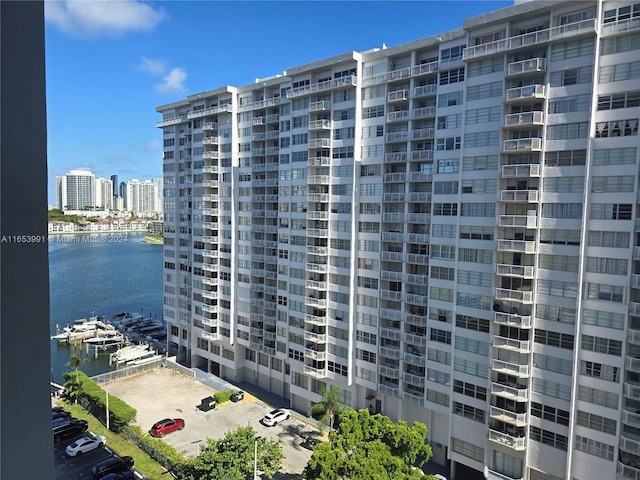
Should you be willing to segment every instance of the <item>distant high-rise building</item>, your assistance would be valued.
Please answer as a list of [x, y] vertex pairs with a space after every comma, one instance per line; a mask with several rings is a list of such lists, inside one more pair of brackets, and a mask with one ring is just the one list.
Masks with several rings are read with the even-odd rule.
[[152, 180], [156, 185], [156, 204], [155, 202], [157, 212], [163, 212], [163, 192], [164, 178], [153, 178]]
[[119, 189], [118, 179], [118, 175], [112, 175], [111, 177], [112, 187], [113, 185], [112, 193], [113, 197], [117, 197], [119, 196], [119, 192], [118, 187]]
[[[352, 51], [290, 68], [281, 74], [239, 87], [220, 85], [161, 107], [164, 146], [164, 310], [170, 350], [189, 365], [238, 381], [245, 381], [285, 398], [293, 409], [306, 413], [325, 388], [339, 387], [341, 403], [383, 413], [395, 420], [426, 422], [434, 462], [451, 465], [451, 478], [468, 479], [462, 464], [488, 480], [640, 479], [640, 188], [638, 184], [640, 99], [640, 3], [636, 1], [553, 1], [527, 1], [465, 20], [460, 28], [393, 47], [360, 52]], [[431, 2], [402, 2], [402, 15], [428, 15]], [[400, 28], [397, 20], [378, 19], [377, 28]], [[318, 30], [319, 41], [332, 33]]]
[[120, 182], [119, 189], [119, 196], [123, 198], [127, 197], [126, 196], [126, 182]]
[[72, 170], [64, 176], [56, 176], [57, 198], [57, 207], [62, 210], [78, 210], [91, 209], [96, 206], [95, 187], [95, 178], [94, 174], [86, 170]]
[[137, 179], [131, 179], [126, 184], [125, 209], [131, 212], [142, 214], [158, 213], [160, 211], [157, 206], [157, 184], [150, 180], [140, 181]]
[[104, 178], [99, 178], [95, 180], [95, 206], [100, 209], [107, 210], [111, 210], [113, 207], [113, 185], [112, 181]]

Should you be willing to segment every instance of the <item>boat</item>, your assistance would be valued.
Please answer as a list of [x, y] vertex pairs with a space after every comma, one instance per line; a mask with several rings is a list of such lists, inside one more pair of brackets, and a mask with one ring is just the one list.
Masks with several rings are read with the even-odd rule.
[[163, 356], [155, 353], [154, 351], [150, 351], [146, 354], [140, 358], [132, 361], [126, 362], [127, 365], [139, 365], [149, 363], [163, 358]]
[[55, 339], [60, 343], [69, 343], [84, 340], [96, 336], [101, 331], [116, 330], [113, 326], [103, 322], [98, 316], [93, 316], [88, 319], [79, 319], [75, 321], [73, 325], [69, 326], [63, 328], [62, 332], [52, 336], [51, 339]]
[[144, 317], [142, 314], [134, 313], [122, 313], [115, 316], [112, 321], [113, 324], [116, 325], [119, 330], [126, 330], [137, 325], [142, 321]]
[[126, 337], [121, 333], [116, 330], [102, 330], [97, 332], [97, 335], [93, 337], [85, 339], [84, 342], [89, 345], [97, 347], [103, 350], [105, 350], [111, 347], [119, 346], [123, 345], [126, 341]]
[[129, 345], [121, 348], [115, 352], [111, 354], [111, 362], [118, 364], [126, 363], [137, 360], [141, 359], [141, 358], [150, 354], [155, 354], [155, 352], [150, 349], [149, 345], [143, 344], [137, 345]]

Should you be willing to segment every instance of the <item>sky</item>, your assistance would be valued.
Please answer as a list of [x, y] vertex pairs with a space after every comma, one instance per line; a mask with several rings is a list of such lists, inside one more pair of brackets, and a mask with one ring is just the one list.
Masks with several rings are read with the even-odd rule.
[[239, 1], [45, 0], [45, 38], [47, 95], [49, 204], [55, 205], [55, 178], [74, 169], [89, 169], [99, 178], [119, 177], [119, 182], [135, 178], [142, 180], [162, 176], [162, 131], [155, 126], [162, 119], [155, 107], [184, 99], [189, 95], [226, 85], [243, 86], [254, 83], [255, 79], [283, 73], [286, 69], [348, 52], [393, 46], [462, 27], [464, 19], [513, 5], [513, 0], [425, 1]]

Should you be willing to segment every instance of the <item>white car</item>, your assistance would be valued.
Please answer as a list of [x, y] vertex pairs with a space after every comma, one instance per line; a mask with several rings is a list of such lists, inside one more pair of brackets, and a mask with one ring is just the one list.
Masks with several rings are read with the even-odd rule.
[[270, 412], [263, 417], [262, 422], [265, 426], [274, 426], [286, 419], [290, 418], [290, 412], [285, 409], [278, 409]]
[[96, 435], [89, 431], [89, 435], [78, 439], [66, 447], [66, 454], [71, 457], [74, 457], [81, 454], [103, 447], [106, 443], [106, 438], [103, 436]]

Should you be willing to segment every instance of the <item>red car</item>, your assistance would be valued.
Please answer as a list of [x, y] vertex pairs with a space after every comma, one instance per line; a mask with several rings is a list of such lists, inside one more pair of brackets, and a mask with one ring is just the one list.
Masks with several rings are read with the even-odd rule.
[[156, 422], [151, 428], [149, 432], [152, 436], [157, 437], [162, 437], [167, 434], [173, 432], [177, 430], [182, 430], [185, 425], [185, 421], [179, 417], [175, 419], [166, 419]]

